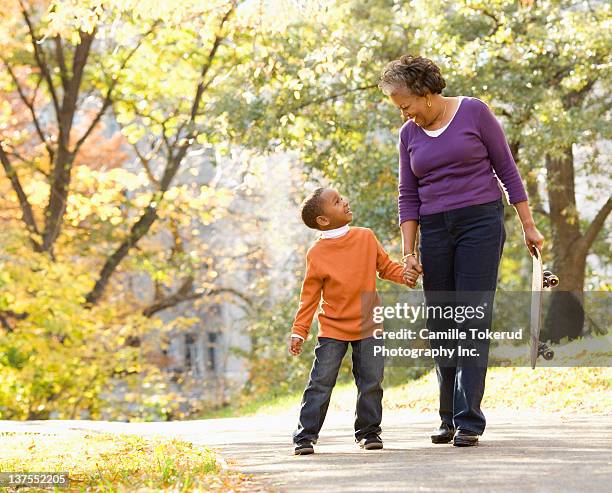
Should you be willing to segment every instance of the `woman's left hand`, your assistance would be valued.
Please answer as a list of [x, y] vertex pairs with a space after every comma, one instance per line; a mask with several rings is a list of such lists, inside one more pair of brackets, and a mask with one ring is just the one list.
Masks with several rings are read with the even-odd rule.
[[408, 286], [414, 289], [419, 276], [423, 273], [422, 266], [414, 256], [410, 256], [405, 258], [404, 262], [404, 266], [403, 277]]
[[525, 227], [523, 229], [524, 237], [524, 241], [531, 255], [534, 255], [534, 251], [533, 247], [536, 246], [541, 253], [544, 241], [544, 237], [534, 225]]

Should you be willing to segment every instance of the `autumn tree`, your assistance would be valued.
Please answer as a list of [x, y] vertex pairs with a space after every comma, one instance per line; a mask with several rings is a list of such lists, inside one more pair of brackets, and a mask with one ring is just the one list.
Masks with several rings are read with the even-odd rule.
[[[258, 247], [212, 254], [195, 231], [223, 218], [231, 202], [249, 187], [233, 191], [204, 180], [189, 184], [190, 173], [215, 164], [211, 156], [230, 154], [222, 131], [223, 103], [236, 82], [228, 68], [240, 63], [243, 55], [237, 47], [250, 30], [248, 18], [237, 16], [235, 2], [185, 2], [14, 1], [2, 13], [2, 116], [0, 156], [7, 179], [1, 181], [5, 232], [1, 247], [3, 273], [0, 297], [0, 321], [2, 325], [2, 378], [7, 390], [0, 403], [4, 416], [43, 417], [54, 411], [67, 418], [88, 409], [91, 416], [98, 416], [101, 394], [110, 378], [138, 376], [148, 371], [154, 381], [161, 381], [160, 373], [140, 358], [143, 335], [153, 331], [166, 332], [189, 321], [178, 318], [163, 327], [155, 317], [162, 310], [198, 300], [221, 302], [223, 293], [248, 304], [249, 299], [238, 290], [224, 285], [221, 266], [245, 269], [258, 261]], [[138, 273], [148, 273], [156, 285], [151, 302], [144, 306], [129, 290], [129, 279]], [[195, 162], [190, 150], [202, 156], [207, 143], [209, 148], [202, 161]], [[144, 241], [169, 234], [171, 241]], [[183, 169], [187, 174], [179, 183], [176, 178]], [[16, 406], [10, 395], [22, 395]], [[177, 399], [167, 394], [169, 404]]]

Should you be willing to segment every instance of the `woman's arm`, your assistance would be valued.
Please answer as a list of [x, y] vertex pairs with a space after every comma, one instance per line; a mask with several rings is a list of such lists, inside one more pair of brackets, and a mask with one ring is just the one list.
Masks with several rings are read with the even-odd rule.
[[481, 139], [486, 149], [492, 166], [499, 180], [507, 193], [508, 199], [511, 204], [519, 203], [528, 199], [518, 168], [515, 162], [507, 141], [505, 134], [501, 125], [487, 105], [479, 100], [480, 109], [478, 123]]
[[538, 250], [542, 250], [544, 239], [543, 235], [537, 229], [527, 200], [513, 204], [517, 212], [523, 228], [524, 238], [525, 244], [532, 255], [534, 254], [533, 247], [537, 246]]
[[413, 287], [418, 277], [422, 272], [422, 268], [415, 255], [405, 257], [409, 254], [416, 254], [416, 236], [418, 228], [419, 209], [421, 204], [418, 192], [418, 181], [412, 170], [410, 160], [410, 156], [407, 148], [402, 141], [401, 131], [398, 144], [399, 158], [399, 189], [398, 204], [399, 220], [402, 237], [402, 244], [404, 271], [404, 279]]
[[[400, 227], [402, 238], [402, 246], [404, 269], [404, 281], [405, 279], [413, 288], [417, 279], [422, 273], [422, 267], [416, 256], [416, 237], [418, 229], [418, 221], [414, 220], [403, 221]], [[412, 254], [414, 255], [407, 256], [407, 255]]]
[[418, 228], [418, 221], [414, 220], [407, 220], [402, 223], [400, 227], [401, 231], [402, 239], [402, 248], [403, 256], [410, 254], [415, 253], [416, 247], [415, 241]]
[[540, 251], [543, 245], [544, 237], [536, 228], [528, 202], [526, 191], [521, 179], [520, 174], [509, 147], [502, 127], [486, 104], [482, 103], [481, 112], [479, 122], [481, 137], [488, 152], [491, 164], [497, 176], [506, 190], [509, 202], [515, 207], [523, 228], [524, 240], [530, 254], [534, 253], [533, 247], [537, 246]]
[[421, 202], [418, 191], [418, 180], [412, 171], [409, 152], [407, 148], [403, 143], [401, 133], [398, 144], [399, 160], [398, 209], [400, 226], [407, 221], [418, 221]]

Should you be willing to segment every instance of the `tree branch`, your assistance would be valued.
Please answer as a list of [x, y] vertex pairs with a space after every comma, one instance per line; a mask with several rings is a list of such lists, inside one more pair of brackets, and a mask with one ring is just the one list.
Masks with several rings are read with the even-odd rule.
[[22, 218], [30, 234], [30, 240], [36, 252], [41, 251], [41, 245], [36, 241], [32, 235], [40, 236], [31, 205], [22, 187], [18, 176], [0, 142], [0, 160], [16, 194], [22, 211]]
[[[190, 115], [190, 131], [176, 154], [172, 152], [172, 148], [168, 147], [168, 157], [165, 169], [159, 184], [159, 191], [155, 193], [139, 219], [132, 227], [128, 236], [111, 256], [107, 259], [93, 288], [86, 298], [85, 306], [90, 307], [98, 302], [117, 267], [130, 250], [148, 231], [157, 218], [157, 209], [176, 174], [188, 149], [191, 145], [195, 136], [194, 121], [203, 93], [204, 79], [212, 63], [222, 39], [221, 30], [236, 7], [234, 2], [231, 7], [221, 19], [219, 29], [207, 60], [202, 69], [199, 82], [196, 91]], [[169, 143], [164, 129], [163, 137], [167, 145]]]
[[157, 207], [162, 195], [158, 192], [153, 197], [138, 220], [132, 227], [128, 236], [115, 251], [106, 261], [93, 288], [86, 297], [85, 306], [90, 307], [98, 302], [112, 275], [120, 263], [132, 247], [146, 234], [157, 217]]
[[232, 6], [221, 19], [213, 45], [207, 58], [207, 61], [202, 68], [199, 82], [194, 99], [190, 116], [191, 122], [195, 119], [202, 95], [204, 93], [205, 87], [204, 81], [213, 61], [220, 44], [225, 37], [222, 33], [223, 28], [225, 24], [229, 19], [235, 9], [235, 4], [232, 4]]
[[581, 105], [590, 90], [592, 89], [598, 78], [594, 78], [589, 81], [580, 89], [570, 92], [562, 97], [563, 104], [566, 109], [569, 109]]
[[158, 298], [150, 305], [143, 310], [143, 316], [149, 317], [158, 312], [176, 305], [186, 300], [186, 299], [192, 292], [194, 278], [193, 276], [189, 276], [184, 279], [179, 288], [172, 294], [168, 296]]
[[218, 294], [228, 293], [233, 295], [242, 300], [247, 305], [251, 308], [253, 303], [251, 299], [239, 291], [233, 288], [218, 288], [195, 292], [185, 290], [181, 291], [182, 285], [177, 292], [152, 304], [143, 310], [143, 316], [150, 317], [160, 311], [173, 307], [183, 302], [196, 300], [197, 299]]
[[29, 316], [25, 313], [17, 313], [10, 310], [0, 310], [0, 324], [8, 333], [14, 332], [14, 327], [9, 323], [8, 318], [12, 318], [16, 320], [23, 320]]
[[362, 91], [377, 88], [379, 84], [370, 84], [370, 85], [347, 89], [331, 95], [321, 98], [315, 99], [310, 101], [306, 101], [303, 103], [293, 108], [292, 108], [291, 112], [295, 112], [313, 104], [320, 104], [332, 100], [336, 99], [344, 95], [354, 92]]
[[19, 97], [29, 110], [32, 117], [33, 123], [40, 140], [45, 146], [49, 155], [50, 161], [52, 161], [54, 153], [52, 148], [46, 138], [35, 110], [34, 103], [36, 97], [36, 93], [30, 102], [27, 97], [16, 75], [6, 59], [0, 54], [0, 58], [3, 62], [16, 87]]
[[58, 121], [59, 127], [59, 143], [67, 149], [69, 146], [70, 134], [74, 120], [74, 115], [76, 111], [76, 105], [85, 67], [95, 35], [95, 29], [90, 33], [80, 32], [80, 43], [75, 47], [72, 65], [72, 75], [67, 81], [66, 90], [64, 94]]
[[19, 0], [21, 11], [28, 28], [36, 62], [47, 83], [48, 89], [51, 95], [56, 114], [59, 119], [60, 111], [60, 105], [46, 60], [44, 51], [39, 44], [34, 28], [26, 8], [22, 0]]
[[[195, 136], [195, 132], [194, 125], [196, 116], [198, 116], [198, 111], [201, 101], [202, 96], [209, 85], [211, 81], [205, 82], [206, 76], [211, 67], [215, 56], [221, 43], [226, 38], [222, 34], [223, 27], [235, 10], [235, 1], [231, 7], [224, 15], [221, 19], [213, 44], [205, 62], [202, 67], [199, 79], [191, 109], [189, 120], [181, 125], [174, 141], [174, 146], [180, 142], [182, 142], [176, 155], [176, 160], [180, 162], [183, 158], [192, 142], [191, 141]], [[180, 132], [186, 125], [189, 129], [186, 137], [181, 137]]]
[[10, 324], [5, 316], [0, 312], [0, 324], [4, 329], [6, 332], [10, 333], [14, 332], [14, 329]]
[[584, 243], [587, 252], [594, 242], [598, 234], [601, 230], [608, 216], [612, 210], [612, 197], [609, 197], [605, 204], [602, 206], [589, 226], [583, 236], [582, 240]]
[[75, 153], [70, 151], [70, 135], [77, 109], [77, 101], [84, 71], [96, 31], [94, 30], [90, 33], [80, 32], [80, 43], [75, 47], [72, 65], [72, 75], [67, 82], [67, 89], [64, 93], [60, 110], [58, 114], [58, 143], [56, 157], [50, 172], [50, 190], [49, 199], [44, 212], [44, 218], [45, 222], [42, 247], [44, 251], [48, 251], [53, 255], [53, 246], [60, 233], [66, 206], [66, 199], [68, 195]]
[[[103, 101], [101, 108], [94, 118], [89, 127], [75, 145], [73, 152], [76, 154], [82, 145], [91, 133], [102, 117], [108, 108], [112, 103], [112, 94], [119, 81], [119, 76], [115, 73], [109, 86]], [[153, 33], [155, 29], [159, 24], [157, 20], [152, 26], [147, 33], [145, 33], [132, 50], [128, 54], [121, 64], [117, 72], [120, 73], [126, 66], [129, 61], [139, 48], [146, 37]]]
[[150, 166], [150, 162], [159, 149], [162, 143], [162, 139], [158, 139], [156, 143], [153, 147], [150, 152], [145, 155], [139, 150], [137, 144], [132, 144], [133, 149], [141, 163], [144, 168], [148, 178], [149, 178], [150, 182], [158, 188], [159, 186], [159, 181], [154, 175], [152, 170]]
[[54, 39], [55, 45], [55, 50], [56, 60], [60, 69], [60, 76], [64, 92], [67, 92], [68, 89], [69, 79], [67, 67], [65, 61], [63, 47], [61, 37], [57, 34]]
[[501, 23], [497, 17], [488, 10], [485, 8], [475, 8], [473, 9], [482, 14], [490, 19], [494, 22], [494, 26], [487, 36], [491, 36], [495, 34], [499, 29], [501, 27]]
[[12, 156], [19, 160], [47, 178], [49, 177], [49, 174], [39, 166], [38, 166], [31, 160], [23, 156], [13, 148], [10, 150], [5, 151], [7, 155]]

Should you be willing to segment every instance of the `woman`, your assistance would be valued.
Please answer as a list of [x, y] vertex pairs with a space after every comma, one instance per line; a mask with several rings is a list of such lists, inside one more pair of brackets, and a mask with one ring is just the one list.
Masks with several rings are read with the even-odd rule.
[[[401, 112], [406, 122], [400, 130], [399, 141], [400, 170], [398, 208], [403, 247], [406, 280], [415, 281], [421, 273], [427, 305], [459, 303], [462, 293], [479, 292], [490, 293], [490, 307], [496, 287], [498, 268], [505, 240], [502, 195], [497, 179], [503, 184], [509, 201], [515, 208], [522, 224], [525, 244], [532, 254], [534, 246], [541, 250], [544, 240], [534, 223], [523, 184], [501, 127], [485, 103], [473, 97], [446, 97], [441, 94], [446, 85], [439, 68], [428, 58], [406, 55], [386, 65], [379, 86]], [[475, 446], [485, 427], [485, 418], [480, 408], [485, 382], [488, 346], [486, 341], [472, 341], [482, 358], [475, 364], [466, 358], [456, 358], [451, 363], [436, 358], [436, 370], [439, 384], [441, 425], [431, 437], [433, 443], [448, 443], [452, 440], [455, 446]], [[421, 263], [416, 259], [415, 240], [419, 225], [421, 234], [420, 245]], [[436, 321], [435, 330], [447, 330], [449, 326]], [[451, 320], [455, 327], [466, 332], [467, 324], [458, 324]], [[483, 328], [490, 328], [491, 318], [486, 316]], [[448, 292], [453, 293], [454, 301], [448, 300]]]

